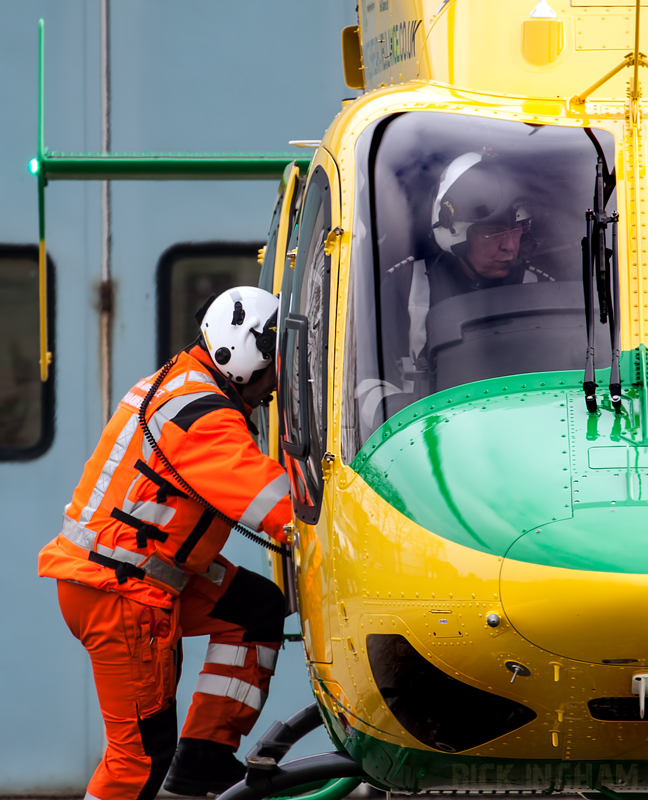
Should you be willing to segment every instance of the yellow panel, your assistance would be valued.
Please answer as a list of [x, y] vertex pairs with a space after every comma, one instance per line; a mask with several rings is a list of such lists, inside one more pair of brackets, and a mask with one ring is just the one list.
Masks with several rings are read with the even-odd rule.
[[342, 45], [343, 65], [345, 81], [346, 85], [352, 89], [365, 89], [364, 68], [362, 61], [362, 57], [359, 28], [358, 26], [346, 26], [342, 32]]
[[648, 575], [642, 575], [594, 572], [551, 567], [506, 559], [502, 565], [501, 594], [503, 607], [511, 623], [520, 634], [537, 646], [562, 656], [589, 662], [602, 663], [604, 659], [637, 659], [637, 666], [648, 661], [646, 645], [644, 600], [648, 586]]
[[575, 46], [577, 50], [622, 50], [627, 52], [634, 47], [634, 17], [630, 14], [592, 14], [575, 17]]
[[430, 631], [433, 637], [440, 638], [459, 638], [463, 635], [459, 629], [460, 623], [454, 612], [432, 610], [429, 612], [431, 616]]
[[[488, 579], [499, 571], [500, 559], [445, 541], [405, 518], [342, 465], [335, 467], [339, 491], [335, 522], [340, 537], [334, 547], [336, 595], [343, 617], [340, 637], [333, 637], [335, 656], [331, 665], [313, 665], [321, 681], [336, 682], [335, 695], [344, 705], [351, 726], [374, 736], [377, 727], [386, 741], [420, 749], [428, 749], [402, 728], [375, 686], [365, 644], [368, 633], [389, 633], [404, 636], [423, 657], [450, 675], [469, 684], [525, 704], [538, 714], [536, 721], [466, 753], [491, 758], [525, 758], [532, 752], [535, 758], [581, 758], [648, 757], [648, 745], [642, 724], [613, 723], [591, 719], [586, 702], [593, 698], [629, 696], [632, 677], [639, 665], [589, 664], [557, 656], [530, 643], [508, 623], [499, 602], [498, 581]], [[462, 638], [435, 638], [431, 610], [459, 622]], [[522, 662], [532, 674], [512, 684], [506, 661]], [[538, 578], [521, 565], [520, 588], [521, 596]], [[486, 624], [486, 617], [493, 612], [501, 616], [501, 625], [493, 629]], [[393, 558], [390, 544], [399, 531], [400, 558]], [[562, 575], [554, 570], [555, 582], [547, 590], [560, 589]], [[336, 713], [342, 708], [329, 698], [327, 705]], [[416, 553], [422, 570], [407, 556]], [[434, 578], [431, 582], [426, 570], [434, 564]], [[389, 571], [379, 570], [384, 555]], [[363, 531], [362, 543], [354, 532]]]
[[557, 60], [563, 52], [564, 46], [564, 28], [562, 20], [542, 19], [531, 19], [522, 21], [522, 51], [525, 58], [529, 63], [538, 66], [548, 65]]
[[[391, 25], [388, 12], [379, 13], [379, 3], [361, 3], [361, 31], [366, 84], [369, 89], [418, 79], [452, 85], [461, 90], [474, 90], [532, 97], [569, 98], [578, 95], [619, 64], [619, 49], [632, 50], [634, 42], [634, 8], [628, 3], [593, 3], [576, 6], [551, 2], [556, 15], [555, 21], [529, 17], [535, 2], [525, 5], [516, 0], [498, 0], [497, 14], [485, 0], [456, 0], [443, 4], [436, 0], [391, 0]], [[598, 96], [624, 98], [627, 90], [628, 71], [622, 70], [598, 90]], [[608, 17], [603, 38], [595, 28], [576, 34], [577, 18]], [[640, 51], [648, 53], [648, 26], [640, 25]], [[587, 33], [585, 47], [576, 43]], [[630, 18], [630, 26], [625, 26], [625, 16]]]

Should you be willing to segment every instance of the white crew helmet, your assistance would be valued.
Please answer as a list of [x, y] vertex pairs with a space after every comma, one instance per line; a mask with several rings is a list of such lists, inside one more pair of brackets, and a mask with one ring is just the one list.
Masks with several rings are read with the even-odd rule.
[[264, 370], [275, 358], [277, 335], [277, 313], [279, 302], [274, 295], [256, 287], [243, 286], [232, 288], [215, 298], [208, 307], [200, 321], [200, 329], [212, 360], [219, 371], [237, 385], [244, 385], [253, 380], [256, 372]]
[[510, 227], [526, 222], [529, 226], [532, 220], [531, 204], [529, 198], [522, 196], [516, 179], [497, 157], [487, 153], [468, 152], [453, 160], [441, 175], [439, 187], [433, 204], [432, 217], [432, 232], [437, 243], [442, 250], [462, 256], [467, 245], [468, 231], [471, 226], [478, 223], [502, 223]]

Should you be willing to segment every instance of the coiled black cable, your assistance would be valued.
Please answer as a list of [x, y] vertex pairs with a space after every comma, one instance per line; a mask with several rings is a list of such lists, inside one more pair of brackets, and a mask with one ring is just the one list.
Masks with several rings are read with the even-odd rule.
[[155, 439], [148, 426], [145, 417], [146, 409], [166, 376], [175, 363], [176, 359], [171, 359], [161, 369], [143, 401], [138, 414], [138, 422], [147, 441], [160, 460], [178, 484], [189, 496], [208, 510], [212, 515], [254, 542], [272, 551], [282, 555], [286, 553], [286, 548], [284, 544], [275, 544], [264, 539], [251, 530], [240, 523], [230, 518], [212, 505], [204, 498], [179, 474], [163, 452]]

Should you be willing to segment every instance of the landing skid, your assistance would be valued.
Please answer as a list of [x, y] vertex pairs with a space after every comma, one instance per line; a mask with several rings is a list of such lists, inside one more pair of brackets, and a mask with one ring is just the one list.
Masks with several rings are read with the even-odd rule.
[[246, 778], [220, 795], [220, 800], [259, 800], [284, 792], [291, 796], [300, 794], [294, 790], [302, 786], [307, 793], [314, 783], [325, 781], [330, 782], [316, 792], [309, 794], [309, 800], [341, 800], [361, 783], [365, 774], [360, 766], [345, 752], [323, 753], [289, 761], [279, 767], [281, 760], [298, 740], [322, 724], [317, 704], [313, 703], [296, 713], [284, 722], [276, 721], [246, 756], [247, 771]]

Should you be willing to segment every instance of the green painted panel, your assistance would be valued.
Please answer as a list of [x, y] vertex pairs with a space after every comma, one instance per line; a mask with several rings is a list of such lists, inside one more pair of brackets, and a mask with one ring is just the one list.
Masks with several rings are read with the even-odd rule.
[[568, 390], [576, 391], [581, 373], [555, 373], [484, 381], [439, 393], [416, 403], [394, 416], [370, 438], [351, 465], [380, 496], [415, 522], [444, 538], [496, 555], [502, 555], [523, 532], [535, 526], [572, 516], [567, 409]]
[[647, 504], [633, 505], [624, 505], [616, 501], [576, 509], [572, 519], [558, 521], [542, 527], [519, 538], [508, 551], [507, 558], [524, 562], [577, 570], [632, 574], [648, 574], [648, 508]]
[[[439, 393], [418, 402], [395, 415], [369, 439], [351, 465], [374, 490], [406, 516], [436, 534], [472, 548], [526, 562], [573, 569], [642, 574], [648, 572], [648, 554], [643, 557], [643, 538], [648, 530], [648, 441], [641, 425], [642, 394], [637, 386], [625, 388], [622, 414], [615, 414], [606, 391], [600, 390], [599, 411], [590, 415], [585, 408], [580, 372], [527, 375], [483, 381]], [[624, 354], [626, 373], [633, 364], [634, 353]], [[519, 536], [539, 528], [543, 530], [542, 537]]]

